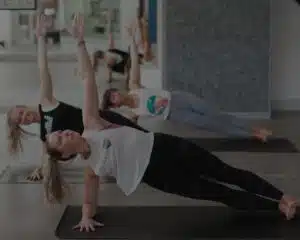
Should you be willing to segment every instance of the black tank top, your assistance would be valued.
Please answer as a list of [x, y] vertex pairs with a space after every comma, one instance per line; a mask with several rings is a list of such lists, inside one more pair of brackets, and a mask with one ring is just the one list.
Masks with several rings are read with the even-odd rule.
[[[46, 139], [46, 135], [51, 132], [67, 130], [72, 130], [82, 134], [84, 130], [84, 127], [82, 117], [82, 111], [80, 108], [67, 104], [63, 102], [59, 102], [59, 105], [55, 108], [49, 111], [43, 111], [41, 105], [39, 105], [39, 110], [41, 118], [40, 129], [40, 139], [44, 142]], [[99, 110], [99, 115], [104, 119], [109, 122], [119, 125], [131, 127], [144, 132], [149, 132], [130, 120], [123, 116], [115, 112], [107, 110], [103, 111]]]
[[123, 74], [125, 73], [126, 66], [130, 57], [130, 56], [127, 52], [117, 49], [109, 49], [108, 52], [111, 53], [119, 55], [122, 59], [120, 62], [114, 64], [109, 66], [112, 71]]

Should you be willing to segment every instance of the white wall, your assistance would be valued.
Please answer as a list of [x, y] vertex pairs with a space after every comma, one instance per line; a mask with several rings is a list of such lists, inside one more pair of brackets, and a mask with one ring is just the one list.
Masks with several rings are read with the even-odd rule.
[[120, 31], [121, 32], [121, 36], [122, 48], [124, 49], [128, 49], [128, 46], [129, 44], [127, 35], [126, 30], [124, 27], [130, 23], [137, 14], [137, 9], [139, 4], [139, 0], [120, 0], [120, 10], [121, 8], [120, 15], [120, 20], [122, 24]]
[[272, 86], [271, 85], [272, 93], [272, 107], [276, 109], [283, 108], [292, 110], [295, 109], [300, 110], [300, 25], [299, 27], [300, 19], [300, 5], [297, 5], [294, 0], [272, 0], [272, 19], [271, 38], [272, 42], [271, 55], [271, 70], [270, 75]]
[[10, 22], [11, 22], [11, 11], [5, 10], [0, 10], [0, 21], [1, 25], [0, 32], [0, 41], [6, 41], [9, 46], [11, 43], [12, 30]]

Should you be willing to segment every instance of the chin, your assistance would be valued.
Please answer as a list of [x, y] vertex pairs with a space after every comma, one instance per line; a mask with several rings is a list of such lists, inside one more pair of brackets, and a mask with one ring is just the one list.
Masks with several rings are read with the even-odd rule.
[[123, 106], [123, 103], [121, 101], [116, 104], [114, 105], [119, 108], [119, 107]]

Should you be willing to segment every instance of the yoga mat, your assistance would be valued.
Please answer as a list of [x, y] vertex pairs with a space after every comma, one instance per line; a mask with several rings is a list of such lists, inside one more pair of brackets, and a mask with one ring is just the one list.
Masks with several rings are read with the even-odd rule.
[[82, 232], [71, 229], [81, 220], [81, 206], [68, 206], [65, 211], [61, 219], [55, 232], [56, 236], [61, 239], [139, 239], [196, 239], [219, 238], [234, 239], [243, 238], [268, 239], [281, 238], [298, 240], [300, 235], [300, 223], [298, 219], [286, 221], [278, 211], [270, 212], [238, 212], [226, 207], [207, 206], [195, 207], [130, 207], [99, 207], [98, 211], [99, 215], [94, 218], [100, 221], [106, 226], [99, 228], [94, 232]]
[[273, 153], [298, 153], [299, 151], [295, 145], [290, 140], [283, 138], [271, 138], [265, 143], [255, 139], [247, 138], [199, 138], [197, 139], [195, 138], [188, 139], [205, 149], [209, 151], [220, 152], [250, 152]]

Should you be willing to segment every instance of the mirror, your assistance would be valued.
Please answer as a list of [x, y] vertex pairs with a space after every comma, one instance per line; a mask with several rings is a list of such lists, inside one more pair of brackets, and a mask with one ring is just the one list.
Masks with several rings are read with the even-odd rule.
[[87, 37], [102, 37], [106, 35], [107, 31], [108, 22], [107, 21], [107, 13], [110, 9], [112, 12], [112, 31], [115, 35], [120, 33], [120, 0], [65, 0], [61, 2], [60, 9], [60, 14], [62, 17], [62, 24], [67, 25], [71, 22], [73, 13], [78, 11], [82, 12], [85, 16], [85, 29]]
[[[49, 31], [47, 37], [50, 43], [58, 47], [67, 45], [73, 42], [70, 36], [66, 31], [66, 27], [70, 25], [72, 21], [72, 16], [74, 12], [80, 12], [84, 14], [85, 18], [85, 35], [88, 41], [94, 48], [105, 49], [107, 45], [108, 37], [108, 27], [111, 26], [111, 30], [117, 47], [127, 52], [129, 43], [125, 28], [136, 15], [138, 7], [140, 6], [140, 14], [145, 11], [148, 22], [148, 30], [142, 33], [147, 35], [148, 43], [151, 45], [153, 57], [157, 56], [157, 7], [157, 0], [80, 0], [40, 0], [38, 3], [38, 10], [53, 16], [53, 25]], [[36, 11], [21, 11], [11, 11], [11, 24], [13, 29], [10, 46], [33, 45], [36, 43], [35, 34], [35, 21]], [[107, 14], [110, 10], [111, 14], [111, 24], [109, 24]], [[141, 32], [137, 32], [137, 41], [141, 40]]]

